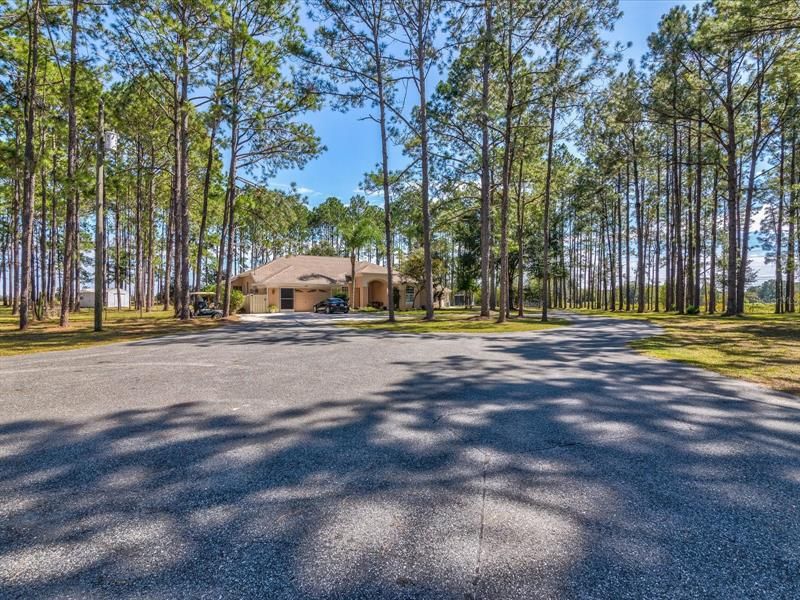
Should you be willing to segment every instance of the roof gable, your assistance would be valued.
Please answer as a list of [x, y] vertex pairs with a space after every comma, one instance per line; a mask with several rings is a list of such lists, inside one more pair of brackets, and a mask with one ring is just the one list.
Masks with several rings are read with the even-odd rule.
[[[252, 279], [255, 285], [334, 285], [339, 284], [343, 285], [349, 282], [352, 266], [349, 257], [339, 257], [303, 255], [293, 255], [278, 258], [269, 263], [237, 275], [234, 280], [246, 278]], [[388, 273], [386, 267], [365, 261], [357, 261], [355, 265], [356, 274], [365, 274], [384, 275]]]

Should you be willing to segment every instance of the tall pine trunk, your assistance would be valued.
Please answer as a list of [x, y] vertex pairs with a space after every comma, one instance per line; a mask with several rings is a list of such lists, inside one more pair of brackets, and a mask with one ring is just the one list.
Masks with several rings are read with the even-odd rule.
[[424, 261], [426, 313], [425, 320], [432, 320], [434, 316], [434, 307], [431, 236], [429, 164], [429, 140], [426, 89], [427, 70], [426, 65], [427, 49], [426, 28], [428, 20], [431, 16], [426, 14], [425, 0], [417, 0], [415, 57], [416, 77], [419, 96], [419, 105], [418, 109], [421, 170], [421, 189], [423, 246]]
[[226, 213], [227, 217], [226, 230], [224, 234], [225, 254], [225, 283], [223, 303], [223, 316], [227, 317], [230, 313], [231, 284], [234, 255], [234, 247], [233, 240], [235, 229], [235, 215], [238, 154], [239, 149], [240, 87], [240, 62], [237, 56], [236, 32], [239, 24], [235, 16], [231, 29], [231, 37], [229, 45], [231, 74], [230, 97], [230, 115], [229, 119], [230, 131], [230, 151], [227, 188], [226, 193]]
[[216, 136], [220, 121], [219, 111], [220, 100], [219, 96], [222, 67], [217, 67], [216, 82], [214, 88], [214, 101], [210, 110], [212, 120], [209, 141], [203, 185], [203, 197], [201, 219], [198, 235], [194, 288], [197, 292], [201, 289], [202, 267], [205, 257], [205, 237], [207, 225], [208, 206]]
[[726, 72], [727, 92], [725, 105], [726, 123], [726, 167], [727, 189], [728, 249], [726, 315], [730, 316], [737, 314], [738, 300], [739, 293], [737, 281], [738, 242], [738, 188], [735, 115], [733, 100], [733, 83], [732, 64], [729, 59]]
[[778, 211], [775, 228], [776, 240], [775, 265], [775, 276], [776, 292], [775, 311], [778, 315], [784, 312], [783, 282], [783, 265], [782, 261], [783, 245], [783, 240], [782, 238], [784, 223], [785, 173], [785, 142], [783, 128], [783, 124], [782, 127], [780, 141], [779, 176]]
[[637, 223], [637, 287], [638, 305], [637, 312], [641, 313], [645, 312], [645, 242], [644, 237], [645, 235], [643, 217], [643, 189], [640, 185], [639, 170], [637, 152], [635, 132], [632, 140], [634, 181], [635, 201], [636, 205], [635, 207]]
[[206, 158], [206, 166], [203, 183], [203, 196], [201, 217], [198, 235], [195, 271], [194, 289], [199, 292], [201, 285], [201, 278], [202, 266], [205, 253], [205, 236], [207, 224], [208, 204], [214, 155], [215, 141], [218, 125], [218, 118], [212, 115], [212, 124], [209, 139], [209, 146]]
[[76, 83], [77, 73], [77, 44], [79, 21], [80, 0], [72, 0], [71, 15], [69, 74], [67, 105], [68, 136], [67, 145], [67, 172], [66, 215], [60, 314], [60, 326], [65, 327], [69, 325], [69, 312], [72, 307], [72, 297], [75, 253], [77, 245], [76, 215], [77, 207], [77, 183], [76, 179], [77, 161]]
[[393, 240], [389, 173], [388, 141], [385, 88], [384, 79], [384, 61], [381, 47], [380, 30], [380, 21], [379, 19], [372, 32], [373, 51], [375, 56], [376, 78], [378, 97], [380, 134], [381, 140], [381, 174], [384, 205], [384, 235], [387, 276], [387, 297], [388, 319], [390, 323], [395, 321], [394, 289]]
[[[497, 323], [505, 323], [509, 308], [509, 268], [508, 245], [508, 218], [512, 154], [513, 143], [512, 138], [512, 113], [514, 105], [514, 69], [512, 41], [513, 37], [512, 32], [508, 31], [507, 36], [508, 45], [506, 49], [508, 60], [506, 67], [506, 103], [504, 117], [502, 177], [501, 187], [500, 224], [500, 292], [499, 311]], [[513, 0], [509, 0], [508, 5], [509, 14], [513, 14]]]
[[22, 233], [21, 267], [20, 272], [19, 329], [23, 330], [28, 328], [33, 269], [33, 214], [37, 160], [34, 145], [36, 118], [36, 103], [39, 51], [40, 0], [33, 0], [33, 5], [28, 12], [28, 38], [29, 44], [24, 103], [24, 121], [25, 137], [21, 225]]
[[750, 156], [750, 161], [746, 194], [744, 219], [741, 225], [741, 262], [739, 266], [737, 284], [737, 313], [744, 313], [745, 296], [744, 292], [746, 287], [747, 271], [749, 264], [749, 248], [750, 226], [752, 215], [753, 197], [754, 193], [757, 163], [759, 158], [762, 133], [762, 78], [759, 74], [756, 95], [756, 110], [754, 122], [754, 132]]
[[701, 305], [701, 256], [702, 252], [701, 235], [701, 226], [702, 188], [702, 126], [698, 121], [696, 145], [696, 192], [694, 222], [694, 275], [693, 290], [694, 304], [699, 311]]
[[491, 214], [490, 159], [489, 118], [490, 78], [492, 58], [490, 44], [492, 33], [492, 13], [493, 1], [485, 0], [484, 7], [484, 23], [481, 77], [481, 197], [480, 224], [481, 280], [481, 300], [480, 315], [487, 318], [490, 314], [490, 297], [492, 293], [491, 260]]
[[180, 252], [179, 271], [176, 271], [176, 281], [180, 281], [177, 305], [178, 309], [178, 317], [183, 320], [190, 318], [190, 311], [189, 294], [190, 290], [189, 277], [189, 204], [188, 181], [189, 143], [189, 55], [187, 38], [183, 36], [181, 49], [180, 102], [179, 146], [181, 167], [178, 180], [179, 187], [178, 220], [176, 224], [176, 231], [180, 227]]
[[[548, 319], [548, 309], [550, 301], [549, 287], [550, 221], [554, 145], [555, 137], [555, 126], [557, 102], [557, 92], [554, 88], [550, 99], [549, 114], [549, 125], [547, 141], [546, 170], [544, 192], [543, 215], [543, 232], [542, 239], [543, 243], [542, 264], [542, 305], [541, 320], [545, 323]], [[553, 64], [553, 71], [557, 72], [560, 65], [560, 46], [556, 46]]]

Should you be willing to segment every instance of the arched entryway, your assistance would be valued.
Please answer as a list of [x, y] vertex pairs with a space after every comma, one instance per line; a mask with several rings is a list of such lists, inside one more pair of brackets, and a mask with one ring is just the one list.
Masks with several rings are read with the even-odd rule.
[[386, 306], [388, 301], [387, 289], [387, 282], [380, 280], [374, 280], [368, 283], [367, 305], [371, 306], [379, 303], [381, 308]]

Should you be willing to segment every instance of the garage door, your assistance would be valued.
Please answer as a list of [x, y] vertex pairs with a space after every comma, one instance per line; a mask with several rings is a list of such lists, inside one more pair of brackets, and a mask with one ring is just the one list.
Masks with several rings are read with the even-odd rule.
[[295, 301], [294, 308], [295, 312], [312, 312], [314, 305], [326, 299], [331, 295], [329, 290], [321, 289], [295, 289]]

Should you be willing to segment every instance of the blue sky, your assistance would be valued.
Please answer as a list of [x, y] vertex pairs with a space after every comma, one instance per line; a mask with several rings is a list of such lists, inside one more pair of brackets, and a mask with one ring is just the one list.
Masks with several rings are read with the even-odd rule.
[[[307, 196], [310, 205], [314, 206], [330, 196], [337, 196], [346, 201], [357, 191], [365, 173], [375, 169], [380, 157], [380, 143], [377, 125], [372, 120], [365, 120], [366, 111], [353, 110], [343, 113], [327, 107], [306, 119], [316, 130], [327, 150], [300, 170], [288, 170], [278, 173], [272, 182], [276, 187], [288, 187], [290, 183], [295, 183], [303, 194]], [[657, 28], [659, 18], [672, 7], [680, 4], [692, 5], [698, 2], [678, 2], [670, 0], [621, 0], [620, 5], [623, 14], [614, 31], [608, 34], [608, 39], [613, 42], [631, 43], [624, 56], [623, 65], [630, 59], [638, 60], [647, 49], [647, 36]], [[405, 161], [400, 151], [396, 149], [391, 154], [392, 168], [402, 167]]]
[[[336, 196], [346, 201], [357, 192], [366, 172], [376, 169], [380, 158], [380, 144], [378, 127], [373, 121], [364, 119], [368, 111], [354, 110], [344, 113], [327, 107], [305, 119], [313, 125], [327, 150], [300, 170], [295, 169], [279, 172], [271, 184], [281, 188], [288, 188], [291, 183], [295, 183], [302, 194], [306, 196], [310, 205], [315, 206], [330, 196]], [[674, 6], [684, 5], [690, 7], [697, 5], [702, 0], [620, 0], [620, 7], [623, 13], [614, 30], [605, 36], [611, 42], [631, 43], [630, 47], [626, 49], [620, 67], [625, 68], [630, 58], [637, 62], [647, 50], [647, 37], [657, 28], [660, 18]], [[762, 214], [756, 213], [751, 228], [751, 265], [762, 280], [774, 277], [774, 266], [765, 263], [763, 251], [758, 244], [755, 232], [759, 231]], [[394, 169], [402, 168], [406, 163], [401, 151], [395, 147], [390, 154], [390, 167]], [[377, 196], [370, 199], [377, 203], [383, 200]]]

